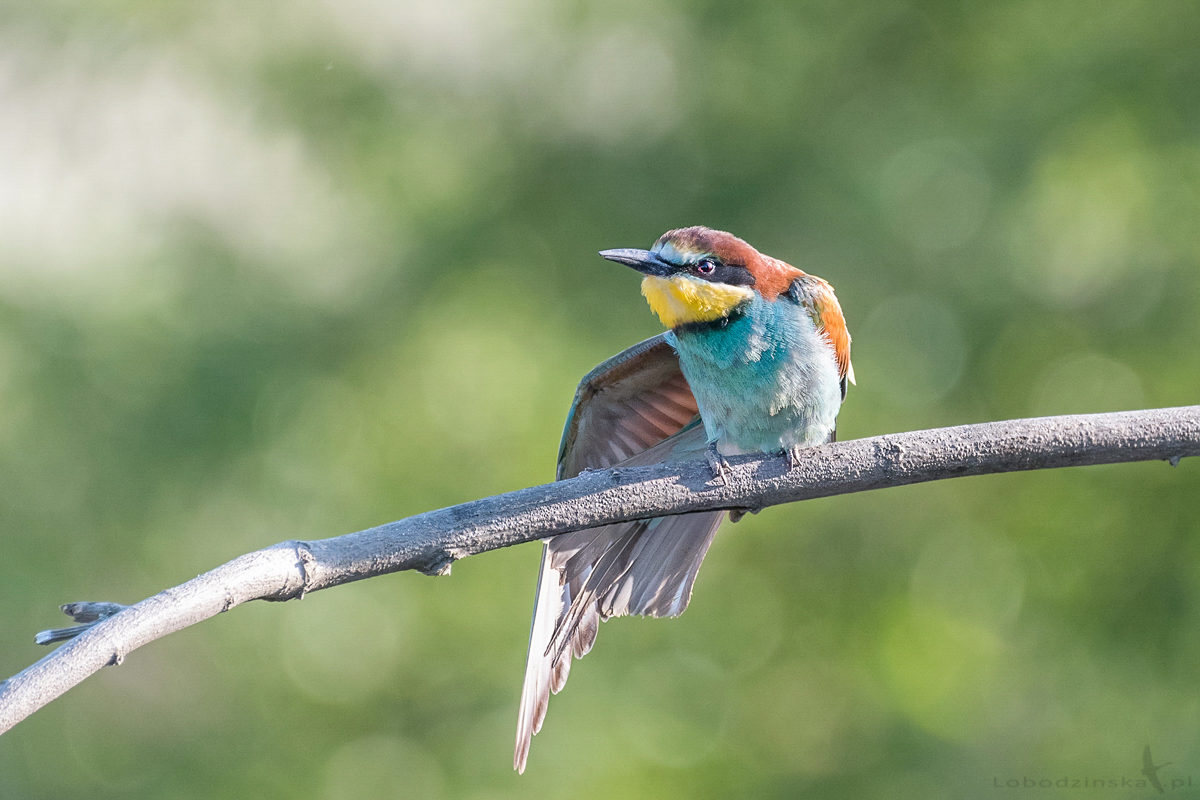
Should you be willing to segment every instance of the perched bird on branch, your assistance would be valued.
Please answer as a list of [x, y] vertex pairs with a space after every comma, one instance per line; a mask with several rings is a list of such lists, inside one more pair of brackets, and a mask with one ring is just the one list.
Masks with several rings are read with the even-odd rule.
[[[643, 273], [642, 292], [668, 332], [639, 343], [602, 363], [582, 379], [567, 419], [558, 459], [557, 479], [571, 478], [585, 469], [652, 464], [706, 456], [716, 480], [724, 480], [726, 455], [783, 452], [794, 467], [802, 449], [834, 440], [836, 416], [854, 375], [850, 360], [850, 337], [832, 288], [827, 282], [764, 254], [730, 233], [697, 226], [668, 231], [649, 249], [604, 250], [600, 255]], [[572, 661], [592, 649], [600, 621], [622, 615], [677, 616], [688, 606], [695, 577], [725, 511], [709, 511], [616, 524], [555, 536], [544, 544], [516, 736], [514, 767], [523, 773], [532, 737], [542, 726], [550, 695], [564, 687]]]

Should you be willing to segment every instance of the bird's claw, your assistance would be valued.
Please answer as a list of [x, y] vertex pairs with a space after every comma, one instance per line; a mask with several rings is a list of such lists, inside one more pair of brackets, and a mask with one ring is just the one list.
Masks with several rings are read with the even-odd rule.
[[801, 456], [799, 447], [791, 447], [783, 449], [783, 454], [786, 460], [787, 464], [789, 470], [793, 469], [799, 465]]
[[715, 444], [709, 446], [706, 452], [706, 459], [714, 480], [716, 482], [721, 485], [727, 485], [728, 481], [727, 477], [730, 467], [728, 463], [717, 450]]

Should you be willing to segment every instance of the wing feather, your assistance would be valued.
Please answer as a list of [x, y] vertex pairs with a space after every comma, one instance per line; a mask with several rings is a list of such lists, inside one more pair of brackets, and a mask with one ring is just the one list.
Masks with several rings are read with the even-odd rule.
[[839, 372], [842, 400], [847, 396], [848, 384], [855, 384], [854, 370], [850, 358], [851, 340], [840, 305], [830, 284], [817, 276], [806, 274], [795, 279], [788, 291], [789, 296], [807, 310], [817, 328], [823, 332], [833, 349]]
[[[575, 476], [585, 468], [597, 469], [611, 466], [654, 445], [688, 424], [698, 413], [697, 404], [683, 376], [673, 349], [661, 334], [637, 344], [602, 363], [583, 378], [578, 388], [564, 431], [560, 449], [558, 473], [559, 479]], [[653, 409], [664, 417], [665, 427], [655, 431], [641, 426], [647, 417], [641, 407]], [[618, 440], [634, 448], [626, 453], [607, 444]]]
[[[559, 692], [566, 683], [572, 659], [584, 656], [594, 646], [600, 622], [615, 616], [636, 615], [663, 617], [680, 615], [689, 603], [695, 578], [725, 512], [714, 511], [622, 523], [560, 535], [544, 543], [517, 728], [514, 766], [523, 773], [532, 736], [542, 728], [550, 694]], [[706, 446], [703, 428], [699, 425], [696, 402], [680, 370], [675, 353], [661, 335], [645, 341], [604, 362], [582, 380], [564, 430], [557, 473], [560, 479], [574, 476], [585, 468], [648, 464], [699, 456]]]

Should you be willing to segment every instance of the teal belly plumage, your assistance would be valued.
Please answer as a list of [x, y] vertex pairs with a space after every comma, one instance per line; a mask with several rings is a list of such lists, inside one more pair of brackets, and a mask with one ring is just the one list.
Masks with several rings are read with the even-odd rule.
[[678, 328], [666, 337], [676, 349], [683, 372], [695, 396], [710, 440], [722, 454], [773, 452], [824, 443], [831, 438], [841, 400], [840, 375], [832, 350], [810, 316], [798, 303], [785, 299], [771, 303], [757, 296], [726, 320]]

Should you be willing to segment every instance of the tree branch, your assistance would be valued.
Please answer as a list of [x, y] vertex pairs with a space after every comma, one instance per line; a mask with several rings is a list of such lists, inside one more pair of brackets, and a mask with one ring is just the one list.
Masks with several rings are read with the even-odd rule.
[[317, 541], [287, 541], [237, 558], [209, 572], [100, 619], [85, 632], [0, 685], [0, 733], [7, 730], [106, 665], [120, 664], [128, 652], [253, 599], [289, 600], [320, 589], [401, 570], [415, 569], [430, 574], [449, 574], [451, 562], [467, 556], [570, 531], [627, 520], [709, 509], [757, 509], [782, 503], [969, 475], [1147, 460], [1167, 460], [1176, 465], [1181, 457], [1200, 455], [1200, 405], [1154, 410], [1016, 420], [894, 434], [831, 444], [807, 450], [800, 464], [790, 471], [780, 456], [732, 456], [726, 485], [715, 484], [705, 461], [586, 472], [578, 477], [436, 510], [359, 532]]

